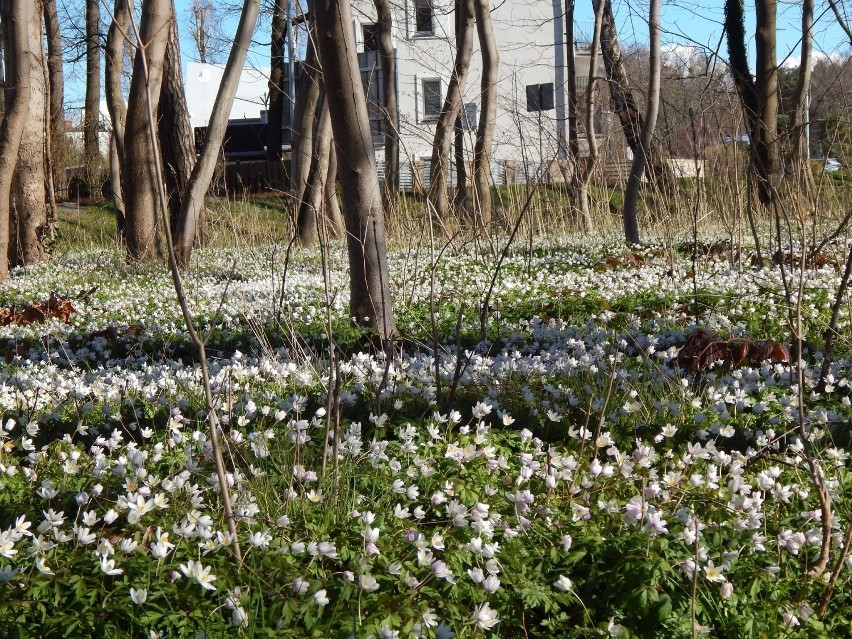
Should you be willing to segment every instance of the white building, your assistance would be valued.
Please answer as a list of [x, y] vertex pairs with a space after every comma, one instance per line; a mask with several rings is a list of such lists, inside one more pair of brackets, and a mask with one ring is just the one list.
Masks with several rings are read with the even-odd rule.
[[[493, 3], [492, 16], [494, 34], [499, 53], [498, 103], [492, 156], [497, 163], [508, 160], [532, 166], [563, 157], [567, 146], [565, 23], [562, 0], [506, 0]], [[404, 0], [393, 4], [393, 38], [397, 58], [399, 125], [403, 161], [429, 162], [435, 127], [452, 70], [455, 50], [454, 0]], [[375, 48], [375, 9], [372, 0], [353, 0], [354, 28], [359, 53]], [[474, 50], [464, 92], [464, 100], [469, 112], [479, 113], [481, 62], [477, 38], [474, 30]], [[553, 109], [535, 112], [527, 111], [527, 86], [551, 84], [553, 88]], [[589, 75], [588, 43], [583, 43], [575, 52], [578, 89], [585, 89]], [[465, 149], [473, 149], [474, 130], [466, 132]]]
[[[546, 165], [565, 156], [567, 144], [565, 25], [562, 0], [504, 0], [495, 3], [491, 13], [499, 57], [498, 102], [492, 155], [496, 182], [501, 183], [506, 177], [499, 174], [508, 160], [515, 163], [517, 180], [532, 176], [543, 161]], [[441, 110], [455, 55], [454, 0], [401, 0], [392, 3], [394, 44], [397, 64], [399, 120], [403, 188], [411, 186], [411, 166], [417, 162], [423, 166], [427, 182], [436, 121]], [[373, 80], [379, 77], [374, 4], [371, 0], [353, 0], [353, 29], [369, 100], [376, 100], [381, 94]], [[206, 126], [223, 72], [222, 66], [190, 63], [186, 72], [186, 91], [193, 127]], [[268, 69], [245, 69], [230, 119], [260, 118], [267, 105]], [[474, 29], [474, 48], [464, 93], [465, 111], [478, 117], [481, 73], [481, 61], [476, 33]], [[533, 85], [552, 85], [553, 108], [531, 112], [527, 108], [527, 88]], [[585, 89], [589, 73], [588, 41], [576, 48], [577, 82], [579, 90]], [[476, 121], [465, 133], [465, 150], [472, 155]], [[378, 109], [373, 108], [374, 131], [381, 120]], [[380, 147], [384, 136], [375, 134], [374, 141]], [[377, 148], [378, 159], [382, 159], [381, 149]], [[285, 114], [285, 127], [290, 118]]]

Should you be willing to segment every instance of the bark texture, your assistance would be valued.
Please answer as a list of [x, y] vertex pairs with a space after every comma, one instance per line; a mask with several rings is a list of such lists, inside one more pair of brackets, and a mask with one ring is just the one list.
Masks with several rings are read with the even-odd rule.
[[630, 244], [638, 244], [640, 240], [638, 222], [638, 199], [642, 175], [647, 164], [659, 110], [660, 92], [660, 83], [662, 62], [660, 36], [660, 0], [651, 0], [649, 8], [650, 67], [646, 114], [640, 135], [640, 150], [634, 157], [626, 188], [623, 212], [625, 239]]
[[392, 34], [392, 13], [390, 0], [374, 0], [377, 13], [377, 33], [379, 52], [383, 77], [383, 111], [386, 129], [384, 147], [385, 169], [385, 185], [384, 190], [387, 213], [395, 207], [399, 186], [399, 155], [400, 151], [399, 134], [399, 116], [397, 98], [397, 85], [396, 62]]
[[128, 0], [115, 0], [112, 20], [107, 36], [105, 56], [105, 89], [107, 106], [112, 126], [109, 163], [110, 185], [110, 193], [116, 217], [117, 236], [121, 241], [125, 240], [125, 225], [126, 207], [124, 197], [125, 135], [127, 108], [123, 98], [121, 83], [122, 68], [125, 40], [125, 35], [129, 33], [130, 19]]
[[761, 203], [767, 205], [772, 201], [774, 191], [780, 179], [779, 171], [780, 165], [777, 140], [777, 112], [778, 104], [775, 47], [776, 5], [775, 0], [756, 0], [756, 22], [755, 43], [757, 72], [754, 78], [749, 70], [745, 37], [743, 0], [725, 0], [725, 25], [728, 42], [729, 62], [735, 85], [739, 94], [744, 116], [749, 129], [750, 168], [757, 185], [757, 192]]
[[6, 59], [9, 63], [6, 69], [5, 109], [0, 129], [0, 281], [6, 281], [9, 276], [9, 258], [11, 206], [13, 177], [28, 110], [31, 77], [28, 71], [27, 57], [31, 54], [27, 25], [32, 21], [36, 7], [33, 3], [14, 0], [0, 0], [0, 27], [3, 31]]
[[790, 138], [792, 151], [791, 164], [796, 172], [800, 174], [802, 187], [810, 194], [814, 192], [815, 186], [813, 174], [810, 168], [810, 150], [807, 146], [804, 129], [809, 126], [810, 115], [808, 111], [812, 68], [814, 5], [813, 0], [802, 0], [802, 36], [799, 74], [794, 99], [796, 107], [790, 125]]
[[480, 91], [481, 101], [481, 110], [474, 151], [473, 172], [473, 180], [476, 197], [475, 215], [477, 224], [483, 232], [488, 233], [492, 216], [492, 207], [490, 171], [490, 164], [496, 115], [496, 108], [499, 56], [493, 30], [489, 0], [474, 0], [475, 4], [476, 25], [482, 60], [482, 75]]
[[32, 264], [45, 260], [47, 255], [44, 243], [48, 230], [47, 223], [45, 158], [46, 139], [45, 134], [47, 89], [44, 71], [44, 55], [42, 41], [42, 0], [30, 0], [32, 7], [26, 25], [27, 53], [23, 58], [29, 78], [29, 92], [22, 137], [18, 150], [18, 160], [13, 183], [13, 201], [10, 233], [9, 262], [11, 267]]
[[67, 199], [67, 180], [65, 170], [66, 143], [64, 111], [63, 107], [64, 93], [64, 82], [62, 54], [62, 41], [58, 16], [56, 0], [44, 0], [44, 18], [47, 47], [47, 65], [49, 78], [50, 149], [53, 185], [56, 200], [61, 201]]
[[603, 3], [599, 3], [595, 15], [589, 62], [589, 79], [586, 97], [585, 125], [589, 152], [589, 158], [582, 175], [577, 194], [582, 218], [586, 221], [588, 231], [593, 227], [594, 223], [589, 206], [589, 187], [599, 159], [599, 150], [594, 125], [594, 115], [597, 109], [598, 81], [597, 73], [600, 51], [599, 45], [602, 19]]
[[338, 167], [344, 205], [350, 275], [350, 312], [357, 323], [374, 331], [387, 349], [397, 334], [391, 301], [383, 213], [366, 102], [355, 47], [351, 9], [348, 0], [317, 0], [314, 4], [319, 58], [324, 72], [333, 132], [338, 154]]
[[126, 192], [126, 233], [128, 262], [139, 262], [154, 259], [158, 253], [157, 222], [158, 200], [156, 170], [156, 158], [148, 127], [148, 100], [154, 113], [159, 102], [165, 63], [169, 24], [172, 17], [171, 0], [145, 0], [142, 7], [139, 29], [140, 42], [143, 48], [137, 49], [129, 96], [125, 136], [125, 184], [132, 185]]
[[179, 34], [173, 0], [172, 11], [175, 17], [171, 22], [167, 45], [163, 81], [158, 109], [159, 130], [159, 140], [163, 164], [163, 171], [167, 191], [170, 225], [175, 231], [184, 193], [187, 188], [196, 157], [194, 135], [189, 115], [184, 88], [180, 60]]
[[91, 193], [99, 191], [98, 178], [100, 159], [99, 141], [98, 137], [100, 113], [101, 79], [100, 18], [100, 0], [86, 0], [85, 8], [86, 28], [86, 81], [84, 127], [84, 163]]
[[455, 125], [463, 106], [463, 95], [473, 47], [473, 36], [475, 19], [474, 0], [464, 0], [457, 3], [456, 28], [456, 54], [452, 73], [448, 84], [443, 106], [436, 125], [431, 161], [430, 187], [427, 196], [434, 215], [442, 222], [446, 222], [449, 217], [449, 204], [447, 190], [447, 176], [450, 165], [450, 155], [455, 134]]
[[259, 12], [259, 0], [245, 0], [234, 40], [210, 118], [204, 145], [198, 157], [185, 192], [173, 240], [173, 247], [179, 264], [186, 266], [189, 262], [193, 245], [197, 238], [205, 196], [210, 184], [224, 137], [230, 112]]
[[303, 246], [313, 246], [319, 238], [319, 225], [321, 221], [323, 205], [326, 197], [325, 182], [328, 176], [328, 165], [330, 148], [333, 142], [330, 115], [326, 98], [323, 89], [318, 106], [314, 135], [313, 152], [306, 180], [303, 198], [298, 203], [297, 225], [300, 242]]
[[269, 98], [267, 116], [267, 157], [269, 161], [281, 161], [283, 157], [282, 147], [283, 141], [283, 115], [285, 100], [285, 93], [284, 88], [286, 64], [285, 57], [285, 46], [289, 28], [286, 19], [286, 12], [287, 0], [274, 0], [271, 22], [271, 48], [270, 57], [271, 67], [268, 88]]
[[296, 86], [296, 101], [294, 107], [294, 120], [292, 126], [292, 140], [291, 151], [293, 159], [291, 185], [293, 195], [292, 214], [297, 223], [297, 232], [300, 245], [311, 246], [317, 240], [315, 223], [307, 223], [299, 218], [302, 213], [302, 204], [312, 196], [308, 191], [308, 181], [314, 154], [314, 140], [315, 124], [320, 118], [320, 110], [322, 79], [313, 36], [308, 43], [306, 55]]

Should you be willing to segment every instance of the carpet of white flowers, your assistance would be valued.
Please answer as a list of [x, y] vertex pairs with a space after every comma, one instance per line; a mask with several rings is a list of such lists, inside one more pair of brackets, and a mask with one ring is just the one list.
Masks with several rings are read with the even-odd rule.
[[[424, 249], [393, 252], [391, 266], [400, 342], [392, 358], [371, 350], [349, 322], [345, 254], [334, 248], [325, 274], [318, 253], [286, 255], [283, 247], [203, 252], [186, 282], [192, 310], [208, 342], [212, 382], [243, 562], [235, 561], [214, 466], [197, 356], [186, 332], [165, 270], [130, 271], [117, 251], [85, 252], [16, 273], [0, 291], [2, 308], [63, 295], [75, 306], [70, 319], [0, 327], [0, 416], [0, 633], [9, 637], [697, 637], [836, 637], [852, 635], [852, 558], [847, 558], [852, 511], [849, 445], [850, 390], [849, 307], [842, 307], [836, 356], [824, 384], [819, 383], [820, 351], [803, 360], [803, 389], [790, 366], [781, 362], [719, 362], [693, 373], [676, 366], [677, 352], [695, 330], [728, 338], [790, 340], [781, 270], [685, 256], [660, 248], [619, 264], [617, 243], [553, 241], [508, 254], [482, 311], [497, 261], [460, 247], [435, 255]], [[830, 266], [806, 271], [802, 312], [808, 339], [820, 342], [841, 275]], [[808, 456], [829, 497], [831, 520], [826, 527]], [[828, 538], [828, 563], [818, 577], [810, 574]]]

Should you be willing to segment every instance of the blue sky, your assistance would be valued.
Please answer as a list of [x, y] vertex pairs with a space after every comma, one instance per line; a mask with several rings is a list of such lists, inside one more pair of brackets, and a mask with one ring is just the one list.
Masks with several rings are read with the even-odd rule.
[[[671, 48], [693, 46], [708, 52], [717, 51], [724, 61], [726, 57], [725, 43], [722, 39], [723, 0], [663, 0], [661, 11], [661, 22], [664, 43]], [[778, 61], [796, 65], [799, 59], [801, 10], [799, 1], [783, 0], [778, 3]], [[647, 17], [648, 0], [613, 0], [622, 44], [647, 43], [648, 37]], [[817, 0], [815, 30], [815, 51], [825, 55], [844, 54], [850, 50], [850, 44], [825, 0]], [[181, 33], [184, 66], [197, 55], [191, 41], [188, 37], [190, 0], [176, 0]], [[84, 89], [82, 85], [82, 64], [77, 69], [76, 78], [70, 76], [66, 90], [66, 100], [71, 107], [81, 105]], [[577, 22], [591, 30], [593, 19], [591, 0], [579, 0], [575, 11]], [[260, 43], [251, 50], [250, 60], [256, 66], [268, 66], [268, 46]], [[231, 37], [236, 29], [237, 15], [222, 21], [222, 30]], [[269, 22], [265, 19], [255, 39], [262, 43], [268, 42]], [[754, 33], [753, 12], [748, 12], [746, 28], [747, 34]], [[754, 5], [750, 0], [746, 0], [747, 9]], [[847, 12], [852, 18], [852, 5]]]

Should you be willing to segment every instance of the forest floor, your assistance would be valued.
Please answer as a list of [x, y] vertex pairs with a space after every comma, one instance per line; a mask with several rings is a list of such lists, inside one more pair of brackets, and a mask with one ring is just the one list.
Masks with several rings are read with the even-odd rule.
[[[331, 637], [696, 637], [836, 637], [852, 635], [852, 585], [847, 558], [852, 532], [852, 476], [848, 454], [852, 363], [850, 306], [840, 304], [835, 355], [822, 378], [824, 341], [847, 249], [834, 245], [804, 266], [784, 253], [762, 264], [721, 237], [657, 241], [631, 252], [614, 238], [538, 236], [480, 251], [457, 239], [433, 250], [417, 245], [392, 250], [389, 261], [400, 340], [392, 358], [365, 348], [364, 335], [349, 322], [345, 250], [331, 245], [324, 261], [319, 250], [286, 250], [286, 235], [269, 224], [282, 214], [271, 205], [253, 208], [256, 218], [215, 219], [213, 246], [197, 250], [185, 283], [192, 313], [207, 343], [214, 396], [243, 561], [235, 561], [212, 458], [198, 356], [185, 330], [167, 271], [160, 265], [131, 270], [111, 242], [108, 209], [64, 210], [56, 257], [48, 264], [18, 270], [0, 293], [0, 343], [7, 363], [0, 374], [0, 625], [8, 637]], [[796, 327], [806, 340], [800, 367], [793, 365]]]

